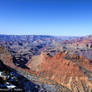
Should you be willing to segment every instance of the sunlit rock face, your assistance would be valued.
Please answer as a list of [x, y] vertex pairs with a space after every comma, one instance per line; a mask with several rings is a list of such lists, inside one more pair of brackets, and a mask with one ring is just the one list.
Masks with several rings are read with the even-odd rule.
[[[29, 66], [31, 70], [36, 71], [40, 74], [39, 75], [46, 78], [54, 81], [65, 86], [70, 89], [72, 90], [70, 91], [77, 92], [78, 92], [78, 89], [81, 92], [86, 92], [85, 89], [85, 87], [88, 91], [89, 90], [88, 92], [90, 92], [91, 89], [92, 91], [92, 84], [90, 80], [89, 81], [89, 76], [86, 75], [87, 70], [88, 71], [92, 71], [92, 67], [91, 69], [92, 66], [88, 60], [88, 59], [85, 58], [81, 56], [80, 57], [76, 55], [70, 54], [70, 56], [66, 55], [68, 54], [64, 52], [60, 52], [55, 55], [57, 56], [51, 56], [50, 54], [46, 53], [42, 52], [44, 53], [41, 53], [41, 55], [33, 57], [29, 62], [27, 65], [28, 65], [28, 68]], [[68, 59], [65, 57], [68, 56]], [[92, 73], [89, 74], [92, 75]], [[83, 70], [84, 68], [84, 72]]]

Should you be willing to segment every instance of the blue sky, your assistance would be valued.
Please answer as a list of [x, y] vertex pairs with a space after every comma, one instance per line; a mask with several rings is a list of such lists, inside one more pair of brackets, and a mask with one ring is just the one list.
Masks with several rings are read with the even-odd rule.
[[92, 0], [0, 0], [0, 33], [3, 34], [16, 34], [23, 35], [27, 34], [29, 35], [33, 34], [38, 35], [49, 35], [74, 36], [80, 36], [92, 34]]

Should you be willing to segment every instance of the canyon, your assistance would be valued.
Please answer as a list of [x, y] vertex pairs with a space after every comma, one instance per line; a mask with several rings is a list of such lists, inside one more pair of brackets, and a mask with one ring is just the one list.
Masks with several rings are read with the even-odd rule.
[[[0, 59], [3, 63], [5, 65], [15, 70], [20, 74], [26, 78], [30, 81], [31, 81], [35, 84], [39, 85], [39, 90], [34, 90], [34, 92], [40, 92], [40, 88], [42, 88], [43, 91], [41, 92], [91, 92], [92, 90], [92, 36], [76, 37], [62, 37], [51, 36], [31, 35], [25, 36], [27, 35], [22, 36], [6, 35], [0, 35]], [[44, 83], [44, 87], [42, 86]], [[53, 88], [52, 89], [52, 90], [49, 89]]]

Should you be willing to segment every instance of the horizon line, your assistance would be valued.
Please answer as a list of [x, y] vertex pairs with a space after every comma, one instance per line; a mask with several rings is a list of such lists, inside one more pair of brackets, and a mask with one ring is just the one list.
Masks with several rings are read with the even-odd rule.
[[0, 33], [0, 35], [13, 36], [54, 36], [61, 37], [59, 36], [66, 37], [81, 37], [88, 36], [92, 35], [92, 34], [86, 35], [78, 35], [80, 36], [74, 35], [55, 35], [51, 34], [53, 35], [43, 34], [6, 34]]

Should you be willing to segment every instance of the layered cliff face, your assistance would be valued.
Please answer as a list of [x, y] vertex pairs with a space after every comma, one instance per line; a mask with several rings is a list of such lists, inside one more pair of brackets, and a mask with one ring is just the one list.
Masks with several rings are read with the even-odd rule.
[[0, 48], [0, 60], [3, 61], [4, 64], [12, 67], [14, 66], [13, 61], [13, 59], [7, 48], [1, 47]]
[[[92, 77], [90, 77], [86, 74], [87, 71], [90, 71], [90, 74], [89, 75], [91, 76], [92, 74], [91, 72], [92, 68], [91, 69], [92, 66], [88, 60], [83, 57], [80, 57], [76, 55], [71, 54], [70, 56], [63, 52], [60, 52], [59, 54], [58, 52], [56, 56], [52, 56], [49, 54], [45, 53], [41, 53], [41, 55], [40, 56], [36, 56], [31, 59], [27, 65], [29, 66], [31, 70], [36, 71], [40, 74], [39, 75], [46, 78], [54, 81], [65, 86], [66, 87], [70, 89], [74, 92], [91, 92], [92, 90], [92, 85], [91, 80], [88, 79]], [[84, 67], [81, 67], [82, 66]], [[87, 90], [89, 91], [86, 91]]]
[[83, 39], [81, 40], [75, 40], [75, 42], [73, 44], [74, 46], [80, 48], [79, 50], [78, 48], [78, 53], [80, 56], [84, 56], [85, 57], [91, 61], [92, 61], [92, 36], [88, 36]]
[[64, 41], [63, 46], [64, 50], [68, 50], [66, 51], [73, 52], [75, 54], [80, 55], [78, 56], [83, 56], [91, 61], [92, 61], [92, 36], [84, 36], [86, 37], [81, 37], [75, 40], [71, 40], [66, 42], [67, 41]]
[[92, 48], [92, 36], [87, 36], [83, 38], [81, 37], [73, 41], [72, 45], [81, 47], [82, 48]]

